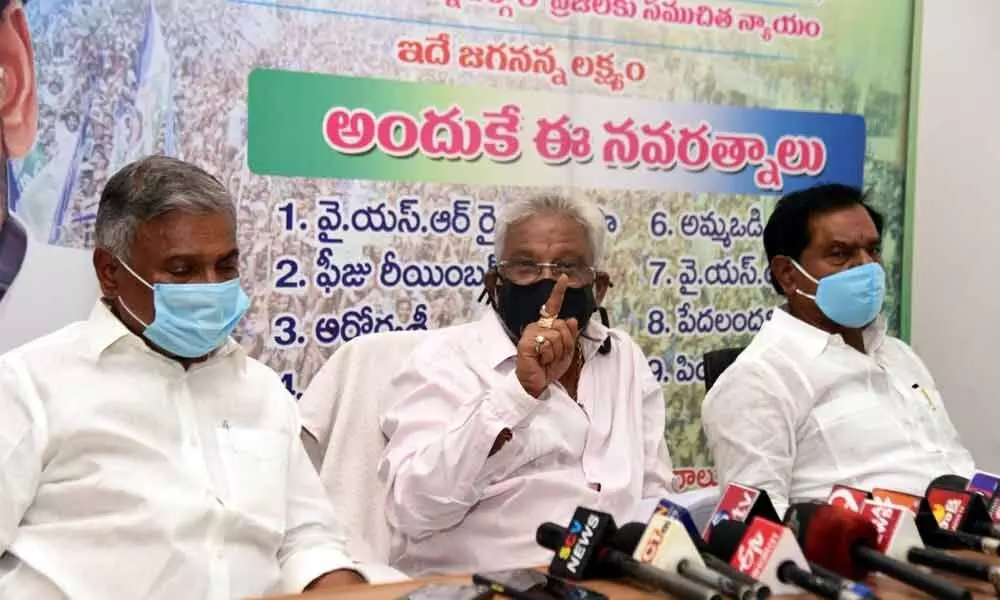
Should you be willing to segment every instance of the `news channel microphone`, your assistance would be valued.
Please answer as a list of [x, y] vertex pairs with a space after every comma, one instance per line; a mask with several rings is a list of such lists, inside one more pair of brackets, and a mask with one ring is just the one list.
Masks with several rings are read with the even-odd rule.
[[611, 514], [579, 507], [575, 511], [568, 529], [553, 523], [542, 523], [536, 533], [536, 543], [555, 552], [549, 567], [550, 575], [573, 580], [601, 578], [623, 578], [673, 595], [682, 600], [722, 600], [722, 595], [709, 588], [636, 561], [630, 556], [613, 548], [610, 541], [617, 529]]
[[[782, 584], [782, 591], [795, 594], [797, 587], [824, 598], [838, 600], [878, 600], [867, 586], [843, 587], [837, 582], [813, 573], [803, 565], [806, 561], [791, 532], [779, 525], [756, 518], [751, 526], [735, 521], [725, 521], [718, 524], [709, 545], [712, 553], [762, 577], [765, 581], [773, 578]], [[781, 552], [778, 546], [783, 543], [795, 546], [789, 551]], [[783, 538], [790, 538], [787, 542]]]
[[870, 499], [874, 504], [896, 506], [906, 510], [913, 514], [915, 524], [924, 544], [934, 548], [954, 550], [960, 549], [969, 550], [991, 555], [1000, 556], [1000, 540], [958, 531], [946, 531], [940, 528], [939, 524], [932, 512], [926, 498], [903, 492], [884, 488], [875, 488], [870, 493], [845, 486], [835, 485], [827, 501], [831, 505], [837, 506], [860, 513], [866, 499]]
[[983, 494], [989, 507], [989, 515], [993, 523], [1000, 525], [1000, 475], [981, 471], [977, 471], [970, 479], [966, 489], [968, 491], [977, 492]]
[[876, 526], [878, 537], [876, 550], [892, 558], [974, 579], [991, 583], [995, 589], [1000, 589], [1000, 567], [992, 567], [984, 563], [962, 557], [951, 555], [941, 551], [926, 548], [913, 514], [909, 510], [897, 506], [880, 504], [873, 501], [865, 501], [859, 514]]
[[726, 486], [714, 511], [712, 517], [703, 534], [703, 538], [706, 542], [710, 541], [712, 529], [717, 523], [726, 520], [735, 520], [739, 522], [748, 522], [755, 517], [760, 517], [777, 523], [781, 520], [768, 496], [764, 490], [759, 489], [737, 483], [731, 483]]
[[934, 479], [929, 486], [925, 496], [930, 507], [941, 528], [947, 531], [957, 531], [996, 538], [1000, 538], [1000, 526], [994, 524], [985, 497], [978, 493], [966, 491], [969, 480], [955, 475], [944, 475]]
[[886, 556], [878, 551], [878, 530], [870, 521], [860, 514], [826, 504], [810, 503], [799, 503], [791, 506], [785, 516], [785, 524], [794, 534], [807, 558], [845, 577], [855, 580], [863, 579], [872, 571], [877, 571], [941, 600], [971, 600], [971, 592], [964, 588], [937, 578], [904, 562]]
[[861, 505], [873, 496], [870, 492], [849, 486], [837, 484], [832, 486], [831, 491], [826, 501], [830, 505], [844, 508], [853, 512], [859, 512]]
[[755, 588], [706, 567], [696, 546], [682, 525], [662, 513], [654, 513], [647, 524], [631, 523], [622, 526], [615, 537], [614, 547], [624, 552], [630, 552], [635, 560], [681, 576], [717, 591], [728, 597], [740, 600], [761, 600], [770, 594], [759, 596]]
[[765, 597], [770, 595], [770, 590], [758, 581], [734, 568], [727, 562], [708, 552], [706, 545], [689, 511], [683, 506], [665, 498], [660, 500], [654, 511], [654, 514], [663, 514], [673, 519], [683, 525], [691, 540], [695, 544], [707, 567], [753, 588], [757, 597]]
[[965, 490], [983, 494], [986, 498], [991, 500], [997, 496], [997, 492], [1000, 491], [1000, 475], [981, 471], [976, 471], [969, 480]]

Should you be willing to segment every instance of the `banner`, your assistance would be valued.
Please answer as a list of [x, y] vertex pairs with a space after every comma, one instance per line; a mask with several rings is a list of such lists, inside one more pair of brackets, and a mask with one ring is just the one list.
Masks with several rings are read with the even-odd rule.
[[[278, 371], [292, 394], [300, 394], [323, 363], [343, 342], [374, 331], [438, 328], [475, 319], [484, 308], [477, 301], [491, 256], [496, 218], [504, 203], [515, 196], [552, 191], [590, 197], [602, 207], [610, 236], [602, 267], [615, 283], [605, 302], [613, 325], [627, 330], [643, 348], [668, 403], [666, 437], [682, 488], [709, 486], [715, 482], [699, 419], [706, 351], [746, 344], [781, 300], [770, 287], [760, 235], [777, 196], [824, 181], [864, 186], [887, 219], [883, 253], [891, 285], [886, 310], [895, 331], [898, 315], [912, 3], [859, 0], [708, 1], [654, 0], [209, 0], [195, 5], [174, 0], [79, 0], [26, 4], [36, 61], [40, 123], [34, 149], [13, 161], [15, 182], [23, 192], [14, 214], [35, 239], [82, 250], [92, 245], [93, 219], [102, 185], [119, 166], [149, 152], [165, 152], [196, 163], [217, 174], [237, 198], [243, 279], [254, 302], [237, 335], [248, 351]], [[51, 329], [64, 325], [66, 316], [52, 316]]]

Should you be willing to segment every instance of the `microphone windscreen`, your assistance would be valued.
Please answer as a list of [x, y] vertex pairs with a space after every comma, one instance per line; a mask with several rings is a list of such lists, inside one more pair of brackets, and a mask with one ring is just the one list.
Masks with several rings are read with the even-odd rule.
[[706, 552], [723, 560], [729, 562], [738, 549], [742, 540], [745, 535], [748, 528], [747, 524], [742, 522], [731, 520], [720, 521], [716, 526], [710, 539], [706, 544]]
[[546, 522], [539, 526], [536, 532], [536, 543], [540, 546], [552, 550], [557, 551], [562, 547], [566, 534], [566, 529], [554, 523]]
[[965, 491], [968, 485], [969, 481], [967, 478], [952, 474], [946, 474], [935, 478], [929, 485], [928, 489], [935, 487], [948, 490], [959, 491]]
[[612, 547], [631, 556], [640, 543], [646, 529], [646, 525], [638, 522], [631, 522], [623, 525], [616, 532], [612, 539]]
[[791, 507], [786, 515], [786, 525], [794, 532], [807, 559], [852, 580], [862, 580], [868, 575], [869, 569], [855, 559], [853, 549], [859, 545], [877, 548], [878, 534], [876, 527], [862, 515], [845, 509], [828, 505], [812, 504], [798, 504]]

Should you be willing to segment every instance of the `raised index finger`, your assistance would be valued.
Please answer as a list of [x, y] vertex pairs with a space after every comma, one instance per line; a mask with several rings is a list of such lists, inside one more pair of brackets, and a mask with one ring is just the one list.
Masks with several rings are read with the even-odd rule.
[[557, 318], [562, 305], [569, 280], [567, 274], [562, 274], [557, 280], [554, 288], [545, 304], [547, 314]]

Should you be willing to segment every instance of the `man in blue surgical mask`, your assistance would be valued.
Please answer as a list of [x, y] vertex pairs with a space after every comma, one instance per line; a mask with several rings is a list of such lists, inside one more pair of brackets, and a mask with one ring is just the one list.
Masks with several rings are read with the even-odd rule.
[[395, 575], [388, 567], [354, 564], [345, 553], [345, 540], [321, 484], [299, 440], [300, 427], [295, 402], [274, 372], [245, 354], [229, 336], [250, 303], [240, 284], [234, 201], [219, 181], [198, 167], [168, 157], [150, 157], [127, 166], [110, 179], [101, 196], [95, 231], [94, 267], [104, 296], [88, 318], [0, 356], [0, 597], [9, 600], [80, 598], [242, 598], [348, 585]]
[[932, 478], [948, 472], [968, 476], [975, 470], [971, 456], [962, 445], [929, 371], [909, 346], [886, 333], [886, 320], [881, 314], [887, 279], [881, 263], [883, 217], [867, 204], [861, 190], [831, 183], [790, 194], [779, 201], [762, 236], [775, 290], [787, 300], [708, 392], [702, 408], [703, 424], [721, 482], [739, 482], [767, 490], [781, 512], [789, 502], [826, 498], [833, 484], [841, 483], [864, 489], [887, 488], [922, 495]]

